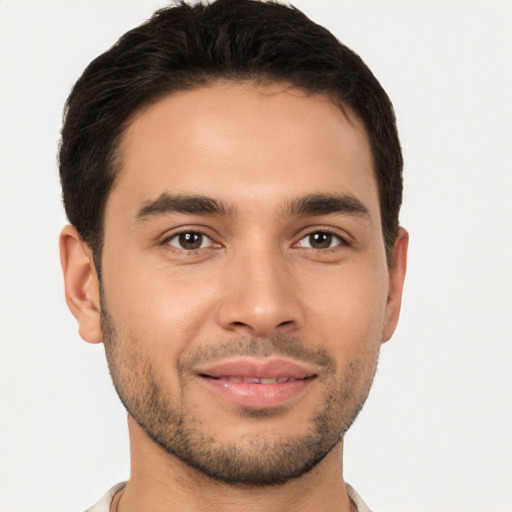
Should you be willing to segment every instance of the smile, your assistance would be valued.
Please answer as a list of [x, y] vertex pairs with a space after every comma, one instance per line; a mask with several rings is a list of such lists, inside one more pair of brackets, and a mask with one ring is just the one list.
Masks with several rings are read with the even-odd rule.
[[278, 384], [306, 379], [311, 377], [298, 378], [292, 377], [269, 377], [265, 378], [253, 377], [236, 377], [232, 376], [212, 377], [208, 375], [200, 375], [203, 377], [208, 378], [212, 378], [218, 380], [226, 380], [232, 382], [240, 382], [254, 384]]
[[264, 360], [238, 359], [217, 364], [196, 373], [202, 383], [219, 398], [239, 406], [254, 408], [267, 408], [276, 407], [303, 396], [317, 377], [315, 370], [299, 363], [278, 359]]

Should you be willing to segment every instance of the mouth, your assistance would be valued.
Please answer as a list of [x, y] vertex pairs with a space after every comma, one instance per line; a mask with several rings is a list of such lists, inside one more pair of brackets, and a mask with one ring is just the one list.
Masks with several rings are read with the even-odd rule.
[[297, 378], [295, 377], [250, 377], [252, 376], [240, 377], [230, 376], [228, 375], [220, 377], [215, 377], [205, 374], [200, 374], [200, 377], [223, 381], [221, 380], [225, 380], [231, 382], [236, 382], [252, 384], [262, 384], [266, 385], [271, 384], [282, 384], [282, 383], [298, 381], [315, 377], [313, 376], [309, 376]]
[[295, 362], [278, 359], [265, 360], [243, 359], [237, 359], [223, 362], [207, 368], [202, 368], [196, 372], [197, 377], [213, 392], [219, 397], [236, 405], [253, 408], [267, 408], [276, 407], [303, 396], [318, 375], [317, 370]]

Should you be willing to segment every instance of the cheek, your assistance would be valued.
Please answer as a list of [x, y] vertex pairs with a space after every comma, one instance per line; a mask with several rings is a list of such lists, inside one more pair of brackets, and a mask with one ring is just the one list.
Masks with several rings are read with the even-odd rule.
[[214, 293], [215, 287], [210, 276], [205, 271], [191, 279], [189, 273], [180, 270], [157, 267], [148, 272], [143, 270], [142, 265], [129, 266], [120, 262], [104, 270], [104, 294], [106, 307], [117, 325], [123, 325], [147, 346], [158, 353], [158, 347], [173, 347], [173, 351], [182, 350], [185, 344], [192, 339], [200, 336], [202, 331], [208, 323], [212, 309], [216, 303]]
[[307, 306], [309, 310], [310, 322], [311, 327], [320, 329], [323, 342], [330, 344], [333, 351], [350, 353], [354, 356], [358, 353], [378, 351], [382, 339], [387, 299], [388, 279], [386, 270], [380, 271], [370, 271], [367, 266], [365, 271], [359, 271], [355, 266], [336, 269], [324, 280], [325, 286], [321, 290], [318, 285], [320, 281], [316, 280], [316, 287], [313, 286], [314, 282], [306, 283], [307, 289], [316, 291], [309, 294]]

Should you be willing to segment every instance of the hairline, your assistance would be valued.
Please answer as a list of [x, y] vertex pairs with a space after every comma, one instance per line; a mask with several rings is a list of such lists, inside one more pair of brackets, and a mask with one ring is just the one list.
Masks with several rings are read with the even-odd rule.
[[295, 83], [290, 79], [281, 79], [262, 73], [257, 73], [252, 76], [246, 76], [235, 73], [228, 73], [208, 77], [205, 75], [202, 80], [198, 78], [187, 87], [183, 86], [176, 86], [157, 92], [144, 100], [132, 110], [120, 124], [117, 132], [112, 139], [112, 152], [104, 171], [112, 175], [112, 181], [101, 208], [97, 235], [87, 244], [91, 249], [96, 270], [98, 277], [101, 282], [101, 267], [105, 233], [105, 215], [108, 201], [116, 187], [125, 162], [124, 157], [123, 144], [126, 139], [126, 135], [135, 118], [165, 98], [180, 92], [193, 91], [223, 85], [245, 85], [257, 87], [282, 86], [281, 92], [293, 89], [298, 90], [309, 96], [321, 96], [333, 104], [343, 115], [352, 126], [360, 125], [370, 151], [373, 178], [377, 187], [379, 202], [379, 211], [381, 219], [381, 229], [385, 246], [388, 267], [391, 263], [391, 249], [388, 245], [383, 221], [380, 185], [376, 162], [375, 151], [372, 145], [369, 131], [364, 120], [350, 104], [346, 102], [334, 91], [309, 88]]

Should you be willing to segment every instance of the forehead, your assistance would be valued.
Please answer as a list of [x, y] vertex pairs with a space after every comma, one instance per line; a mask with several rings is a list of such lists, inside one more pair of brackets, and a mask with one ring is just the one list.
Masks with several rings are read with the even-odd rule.
[[359, 193], [367, 196], [368, 201], [378, 201], [371, 153], [365, 130], [358, 118], [348, 108], [342, 109], [327, 97], [277, 85], [261, 86], [250, 84], [219, 84], [170, 94], [136, 113], [126, 131], [121, 144], [122, 167], [108, 203], [121, 202], [128, 210], [133, 204], [154, 199], [164, 192], [208, 195], [230, 202], [235, 201], [265, 205], [282, 199], [314, 193]]

